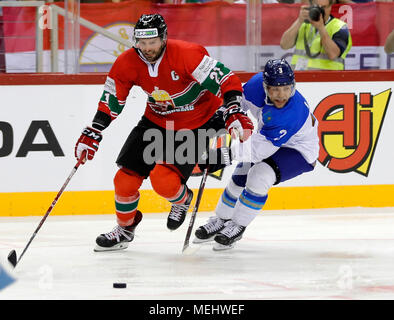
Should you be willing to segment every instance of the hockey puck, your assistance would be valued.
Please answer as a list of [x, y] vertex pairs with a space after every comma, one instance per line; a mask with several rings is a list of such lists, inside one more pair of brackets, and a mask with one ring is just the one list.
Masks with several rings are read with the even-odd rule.
[[126, 288], [127, 286], [127, 284], [125, 283], [113, 283], [113, 288]]

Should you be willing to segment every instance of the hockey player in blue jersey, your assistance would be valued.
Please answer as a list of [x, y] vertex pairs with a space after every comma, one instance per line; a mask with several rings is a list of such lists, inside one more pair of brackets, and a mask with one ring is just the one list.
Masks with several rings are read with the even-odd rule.
[[240, 148], [233, 153], [234, 159], [240, 161], [236, 168], [219, 201], [215, 211], [216, 215], [210, 218], [207, 223], [196, 230], [194, 243], [198, 243], [215, 240], [213, 250], [223, 250], [232, 248], [236, 241], [240, 240], [246, 228], [258, 214], [267, 200], [269, 190], [272, 186], [293, 178], [303, 173], [313, 170], [318, 157], [319, 147], [319, 142], [317, 129], [318, 123], [310, 110], [305, 98], [295, 89], [295, 82], [294, 73], [288, 63], [283, 60], [269, 60], [265, 66], [264, 71], [256, 74], [243, 86], [244, 91], [241, 106], [245, 111], [249, 110], [256, 119], [258, 124], [257, 129], [246, 143], [240, 144]]

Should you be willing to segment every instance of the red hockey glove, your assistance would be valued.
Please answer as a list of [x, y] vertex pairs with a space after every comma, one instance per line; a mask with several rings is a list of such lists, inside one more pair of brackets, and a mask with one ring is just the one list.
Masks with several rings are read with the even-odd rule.
[[223, 115], [227, 131], [229, 132], [231, 136], [238, 135], [241, 142], [246, 141], [251, 135], [254, 128], [253, 123], [245, 111], [241, 109], [240, 104], [240, 96], [235, 99], [230, 100], [227, 104]]
[[[92, 160], [94, 156], [96, 151], [98, 150], [99, 144], [102, 139], [102, 136], [101, 131], [98, 130], [90, 127], [86, 127], [82, 132], [81, 136], [78, 140], [75, 147], [75, 157], [79, 160], [81, 156], [83, 151], [86, 150], [86, 157], [88, 160]], [[86, 160], [82, 162], [84, 163]]]

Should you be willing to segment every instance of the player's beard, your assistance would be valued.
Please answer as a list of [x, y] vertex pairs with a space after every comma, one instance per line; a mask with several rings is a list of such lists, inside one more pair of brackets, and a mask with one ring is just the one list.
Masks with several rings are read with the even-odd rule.
[[146, 60], [151, 63], [155, 63], [160, 57], [162, 54], [165, 47], [165, 43], [163, 43], [163, 44], [160, 48], [160, 49], [153, 51], [154, 50], [149, 50], [145, 52], [141, 51]]
[[272, 99], [270, 100], [274, 103], [275, 107], [279, 108], [283, 108], [286, 104], [288, 101], [288, 99], [284, 98], [280, 99], [276, 99], [272, 100]]

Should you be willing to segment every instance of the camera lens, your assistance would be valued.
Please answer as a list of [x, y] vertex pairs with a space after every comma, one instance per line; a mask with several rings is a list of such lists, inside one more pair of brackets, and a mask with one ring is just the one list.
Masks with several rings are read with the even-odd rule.
[[320, 17], [320, 15], [322, 15], [324, 14], [324, 10], [321, 7], [317, 6], [311, 6], [309, 9], [309, 16], [312, 21], [319, 21]]

